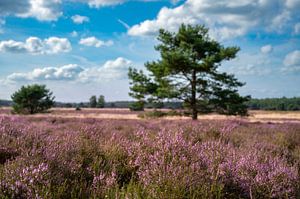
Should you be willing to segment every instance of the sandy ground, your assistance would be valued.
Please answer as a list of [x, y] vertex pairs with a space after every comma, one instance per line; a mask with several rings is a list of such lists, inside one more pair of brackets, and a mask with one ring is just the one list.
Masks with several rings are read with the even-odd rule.
[[[139, 112], [132, 112], [127, 109], [111, 109], [107, 108], [103, 109], [96, 109], [86, 108], [76, 112], [74, 108], [52, 108], [49, 113], [41, 114], [36, 114], [32, 116], [25, 116], [30, 117], [44, 118], [48, 117], [71, 118], [84, 118], [107, 119], [142, 119], [138, 117]], [[249, 117], [245, 117], [227, 116], [215, 114], [199, 115], [199, 120], [203, 119], [208, 120], [215, 120], [238, 119], [245, 120], [251, 122], [264, 122], [283, 123], [285, 122], [300, 123], [300, 111], [249, 111]], [[0, 110], [0, 115], [11, 115], [11, 108], [7, 107], [2, 107]], [[168, 117], [162, 118], [169, 120], [189, 120], [189, 117], [183, 117], [175, 116], [173, 117]]]

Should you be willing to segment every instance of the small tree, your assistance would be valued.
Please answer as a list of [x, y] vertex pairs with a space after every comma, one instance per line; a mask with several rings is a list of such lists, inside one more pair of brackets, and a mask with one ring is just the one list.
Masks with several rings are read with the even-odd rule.
[[97, 106], [97, 100], [96, 96], [91, 96], [89, 100], [89, 104], [91, 108], [96, 108]]
[[99, 108], [104, 108], [105, 106], [105, 97], [102, 95], [100, 95], [98, 99], [97, 106]]
[[224, 47], [216, 41], [210, 38], [208, 34], [208, 29], [203, 26], [182, 25], [177, 33], [172, 33], [165, 30], [161, 29], [158, 38], [160, 44], [154, 48], [161, 53], [161, 59], [153, 62], [147, 62], [145, 66], [150, 75], [149, 77], [140, 71], [133, 69], [129, 69], [129, 77], [131, 85], [129, 95], [135, 98], [140, 102], [144, 102], [148, 95], [150, 100], [173, 99], [182, 100], [186, 108], [190, 109], [193, 120], [197, 119], [198, 113], [216, 111], [222, 114], [235, 114], [245, 115], [247, 110], [244, 104], [249, 98], [240, 96], [237, 89], [245, 84], [238, 81], [233, 75], [221, 72], [217, 69], [223, 61], [235, 58], [239, 48], [237, 47]]
[[31, 114], [40, 113], [38, 112], [43, 112], [51, 108], [54, 104], [54, 98], [56, 98], [52, 96], [53, 93], [48, 90], [45, 85], [41, 85], [35, 84], [33, 85], [23, 86], [11, 96], [13, 103], [13, 108], [16, 113]]

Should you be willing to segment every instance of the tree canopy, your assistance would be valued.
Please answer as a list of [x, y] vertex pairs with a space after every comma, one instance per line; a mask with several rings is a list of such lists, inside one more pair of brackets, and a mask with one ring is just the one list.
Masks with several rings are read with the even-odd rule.
[[104, 108], [105, 106], [105, 99], [104, 95], [100, 95], [97, 102], [97, 108]]
[[89, 100], [89, 104], [90, 108], [96, 108], [97, 106], [97, 99], [95, 95], [94, 95], [92, 96], [91, 96]]
[[193, 26], [182, 24], [177, 33], [173, 33], [162, 29], [159, 32], [158, 40], [160, 43], [154, 48], [160, 52], [161, 59], [156, 61], [148, 62], [144, 65], [149, 73], [148, 77], [141, 71], [130, 68], [128, 73], [131, 86], [130, 96], [136, 98], [139, 102], [168, 99], [174, 99], [183, 101], [186, 108], [190, 110], [193, 119], [197, 119], [198, 113], [216, 111], [222, 114], [226, 114], [243, 115], [247, 114], [247, 108], [244, 103], [249, 97], [243, 97], [238, 94], [238, 88], [245, 84], [236, 79], [234, 75], [219, 71], [218, 68], [223, 61], [235, 58], [240, 47], [225, 47], [216, 41], [210, 38], [208, 34], [208, 29], [200, 25]]
[[23, 86], [11, 96], [11, 97], [13, 101], [13, 108], [16, 113], [31, 114], [42, 112], [50, 108], [54, 105], [54, 97], [52, 96], [52, 92], [43, 85], [34, 84], [34, 85]]

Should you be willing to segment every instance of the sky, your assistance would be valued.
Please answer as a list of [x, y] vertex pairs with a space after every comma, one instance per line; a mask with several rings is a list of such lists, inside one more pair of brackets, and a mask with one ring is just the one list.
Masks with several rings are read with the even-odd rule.
[[202, 24], [209, 28], [210, 36], [225, 46], [239, 46], [241, 49], [236, 59], [222, 63], [220, 70], [233, 74], [240, 80], [247, 84], [239, 90], [242, 95], [250, 95], [254, 98], [281, 97], [300, 97], [300, 0], [220, 0], [216, 1], [206, 0], [21, 0], [0, 0], [0, 99], [10, 99], [11, 95], [23, 85], [34, 84], [46, 84], [56, 97], [56, 101], [67, 102], [88, 101], [91, 95], [104, 95], [107, 101], [129, 100], [129, 82], [127, 77], [128, 67], [144, 69], [144, 63], [148, 61], [154, 61], [159, 59], [159, 53], [154, 50], [154, 46], [159, 43], [156, 39], [159, 28], [163, 28], [175, 33], [182, 23], [195, 25]]

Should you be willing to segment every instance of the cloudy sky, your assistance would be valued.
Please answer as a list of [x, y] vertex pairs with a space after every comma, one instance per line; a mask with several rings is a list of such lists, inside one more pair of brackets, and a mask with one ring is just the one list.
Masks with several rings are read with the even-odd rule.
[[0, 99], [10, 99], [10, 95], [22, 85], [36, 83], [46, 84], [54, 93], [58, 101], [72, 102], [87, 101], [91, 95], [105, 95], [107, 100], [128, 100], [128, 86], [127, 71], [129, 66], [143, 69], [144, 62], [159, 59], [159, 54], [152, 48], [157, 42], [155, 38], [159, 29], [164, 28], [175, 32], [181, 23], [204, 24], [210, 28], [210, 35], [225, 46], [240, 46], [241, 50], [235, 60], [223, 64], [221, 70], [234, 74], [248, 84], [240, 90], [241, 94], [249, 94], [256, 98], [288, 96], [300, 96], [300, 0], [220, 0], [216, 1], [206, 0], [21, 0], [0, 0]]

